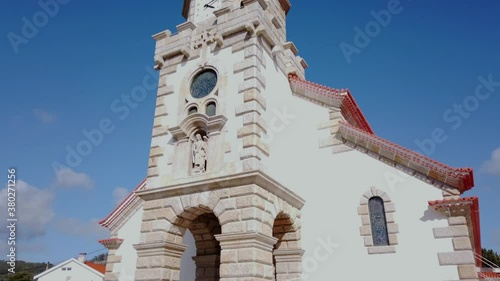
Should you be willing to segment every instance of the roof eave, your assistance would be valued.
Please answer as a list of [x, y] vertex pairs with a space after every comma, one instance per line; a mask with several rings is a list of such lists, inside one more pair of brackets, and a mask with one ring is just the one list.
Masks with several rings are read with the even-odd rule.
[[120, 218], [120, 215], [127, 212], [129, 207], [133, 206], [136, 201], [139, 200], [135, 194], [136, 191], [140, 190], [145, 188], [146, 181], [145, 177], [134, 189], [121, 203], [117, 205], [113, 211], [105, 218], [99, 222], [100, 225], [109, 229], [112, 224]]

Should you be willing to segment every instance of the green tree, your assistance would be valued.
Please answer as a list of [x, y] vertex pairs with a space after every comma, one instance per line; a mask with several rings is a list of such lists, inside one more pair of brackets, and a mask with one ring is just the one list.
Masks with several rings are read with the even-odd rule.
[[[482, 257], [492, 263], [496, 265], [497, 268], [500, 267], [500, 255], [492, 250], [490, 249], [484, 249], [483, 247], [482, 252]], [[483, 260], [483, 267], [492, 267], [489, 263], [485, 263]]]
[[108, 255], [107, 253], [103, 253], [103, 254], [98, 255], [94, 257], [90, 260], [91, 262], [102, 263], [106, 263], [107, 259], [107, 255]]
[[27, 272], [23, 271], [22, 272], [18, 272], [13, 274], [8, 275], [7, 281], [32, 281], [33, 279], [33, 275]]

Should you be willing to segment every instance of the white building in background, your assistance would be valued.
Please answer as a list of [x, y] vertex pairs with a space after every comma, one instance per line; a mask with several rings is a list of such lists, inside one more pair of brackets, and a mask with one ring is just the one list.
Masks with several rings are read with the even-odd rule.
[[96, 264], [91, 262], [85, 261], [85, 254], [80, 254], [78, 259], [72, 258], [65, 261], [33, 277], [35, 281], [100, 281], [104, 280], [104, 274], [105, 270], [104, 266]]
[[286, 17], [291, 6], [288, 0], [185, 0], [182, 12], [187, 21], [177, 26], [177, 34], [166, 31], [156, 34], [155, 68], [159, 71], [159, 83], [147, 178], [100, 224], [111, 230], [111, 237], [100, 242], [109, 249], [106, 280], [388, 280], [396, 281], [405, 280], [478, 280], [477, 267], [481, 251], [478, 199], [460, 196], [474, 186], [472, 170], [453, 168], [376, 136], [349, 90], [329, 88], [307, 81], [305, 77], [306, 61], [299, 56], [296, 46], [286, 38]]

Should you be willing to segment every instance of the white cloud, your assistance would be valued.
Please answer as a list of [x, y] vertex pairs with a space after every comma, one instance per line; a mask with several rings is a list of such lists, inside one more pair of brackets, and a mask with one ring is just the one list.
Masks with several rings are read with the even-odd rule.
[[[54, 195], [49, 189], [40, 189], [30, 185], [22, 180], [18, 180], [15, 187], [16, 209], [16, 214], [18, 219], [17, 224], [17, 236], [28, 240], [43, 236], [46, 234], [47, 226], [54, 216], [54, 212], [52, 206]], [[5, 188], [0, 191], [0, 202], [7, 202], [8, 190], [9, 189]], [[0, 228], [0, 233], [7, 233], [8, 229], [5, 227]], [[3, 212], [6, 215], [2, 216], [6, 219], [7, 213]]]
[[491, 159], [488, 160], [483, 163], [481, 167], [481, 170], [489, 174], [493, 175], [500, 176], [500, 147], [499, 147], [491, 153]]
[[128, 196], [130, 192], [129, 193], [128, 189], [121, 187], [117, 187], [113, 190], [112, 194], [115, 206], [119, 204]]
[[55, 222], [55, 227], [60, 231], [68, 235], [77, 236], [94, 239], [100, 239], [104, 238], [109, 237], [109, 230], [99, 225], [99, 219], [92, 219], [88, 221], [82, 221], [78, 219], [74, 218], [65, 218]]
[[56, 186], [61, 187], [69, 188], [76, 187], [82, 187], [88, 189], [93, 188], [94, 184], [93, 180], [87, 174], [83, 173], [78, 173], [68, 168], [64, 168], [55, 170], [56, 176]]
[[51, 113], [41, 109], [35, 109], [34, 108], [33, 113], [36, 118], [36, 119], [44, 124], [50, 124], [55, 122], [57, 118], [55, 114]]

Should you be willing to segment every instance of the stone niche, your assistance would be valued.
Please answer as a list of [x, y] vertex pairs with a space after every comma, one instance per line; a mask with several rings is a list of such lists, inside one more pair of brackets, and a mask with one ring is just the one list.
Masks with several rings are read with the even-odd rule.
[[184, 119], [179, 126], [174, 127], [169, 130], [175, 139], [175, 150], [173, 162], [173, 175], [174, 179], [188, 177], [194, 175], [199, 175], [212, 172], [219, 171], [223, 162], [223, 137], [220, 132], [226, 123], [227, 119], [224, 115], [209, 116], [199, 113], [193, 113]]

